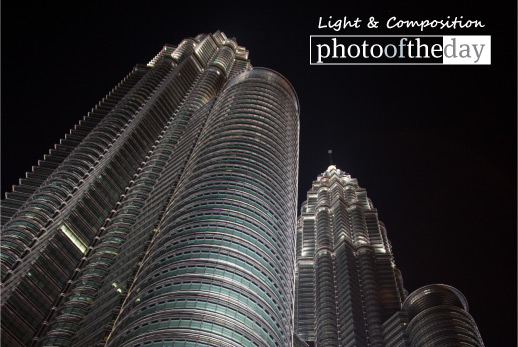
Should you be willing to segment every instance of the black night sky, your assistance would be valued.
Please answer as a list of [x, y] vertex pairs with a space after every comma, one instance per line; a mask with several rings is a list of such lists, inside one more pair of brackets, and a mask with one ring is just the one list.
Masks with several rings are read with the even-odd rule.
[[[289, 79], [297, 91], [301, 106], [299, 203], [304, 200], [313, 180], [330, 165], [327, 150], [332, 148], [334, 164], [358, 179], [360, 185], [366, 189], [387, 228], [397, 265], [402, 270], [405, 286], [409, 292], [430, 283], [449, 283], [465, 294], [486, 346], [516, 346], [516, 233], [516, 125], [517, 109], [516, 2], [510, 1], [511, 8], [504, 8], [494, 2], [453, 1], [403, 4], [386, 1], [313, 2], [309, 5], [284, 5], [279, 2], [234, 2], [228, 1], [192, 2], [192, 7], [179, 1], [151, 1], [138, 3], [93, 1], [80, 5], [16, 2], [2, 1], [2, 53], [1, 57], [2, 107], [2, 196], [83, 116], [138, 63], [147, 63], [166, 43], [177, 44], [184, 38], [220, 29], [250, 51], [251, 64], [277, 70]], [[309, 36], [319, 34], [390, 34], [492, 35], [492, 66], [309, 66]], [[392, 16], [408, 20], [441, 19], [457, 16], [482, 21], [484, 28], [438, 30], [394, 29], [389, 32], [382, 25]], [[339, 32], [317, 28], [320, 15], [324, 18], [362, 18], [365, 24], [371, 15], [381, 22], [381, 29], [345, 29]]]

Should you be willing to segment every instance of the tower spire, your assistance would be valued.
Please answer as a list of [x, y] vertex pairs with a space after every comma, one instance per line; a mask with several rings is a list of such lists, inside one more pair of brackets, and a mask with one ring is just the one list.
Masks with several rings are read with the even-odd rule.
[[330, 165], [333, 165], [332, 158], [332, 151], [330, 148], [328, 151], [330, 163]]

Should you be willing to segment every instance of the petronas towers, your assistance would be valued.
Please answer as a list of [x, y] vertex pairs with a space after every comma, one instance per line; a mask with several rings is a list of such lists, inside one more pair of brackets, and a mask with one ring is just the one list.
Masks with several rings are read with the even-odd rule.
[[430, 285], [408, 295], [394, 261], [385, 229], [365, 191], [349, 175], [332, 165], [315, 180], [296, 222], [299, 127], [299, 103], [292, 85], [277, 72], [251, 66], [246, 49], [220, 32], [183, 40], [178, 46], [167, 45], [146, 65], [138, 65], [67, 134], [2, 200], [2, 242], [1, 265], [2, 287], [2, 346], [410, 346], [483, 345], [462, 293], [446, 285]]
[[378, 214], [367, 194], [349, 174], [331, 165], [313, 184], [307, 195], [307, 199], [302, 205], [297, 231], [297, 263], [295, 317], [295, 329], [300, 339], [321, 346], [483, 346], [477, 326], [469, 314], [466, 299], [456, 288], [441, 284], [425, 286], [409, 295], [403, 287], [401, 274], [395, 264], [384, 224], [378, 218]]

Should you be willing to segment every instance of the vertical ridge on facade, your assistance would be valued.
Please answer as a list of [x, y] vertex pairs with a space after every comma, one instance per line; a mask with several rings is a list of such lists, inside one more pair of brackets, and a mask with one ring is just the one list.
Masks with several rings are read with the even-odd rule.
[[220, 31], [185, 39], [177, 45], [166, 45], [146, 66], [140, 65], [110, 93], [8, 194], [2, 205], [2, 335], [2, 346], [79, 346], [172, 344], [185, 345], [290, 345], [293, 337], [292, 318], [298, 153], [298, 100], [290, 84], [278, 73], [265, 69], [252, 69], [246, 49]]
[[350, 175], [331, 165], [325, 172], [317, 177], [307, 195], [307, 199], [302, 205], [297, 230], [297, 252], [295, 318], [295, 330], [300, 346], [388, 346], [393, 347], [416, 346], [457, 346], [461, 345], [484, 346], [477, 327], [468, 311], [466, 300], [457, 289], [444, 285], [429, 285], [417, 290], [409, 295], [403, 287], [402, 277], [394, 262], [392, 251], [384, 224], [379, 221], [377, 212], [366, 193]]
[[[286, 169], [296, 173], [296, 148], [298, 141], [298, 126], [297, 107], [285, 81], [273, 72], [254, 69], [242, 75], [227, 86], [213, 107], [199, 141], [171, 203], [143, 267], [113, 332], [108, 345], [135, 345], [164, 342], [183, 343], [205, 342], [209, 345], [276, 345], [281, 346], [291, 343], [290, 319], [292, 295], [289, 290], [293, 278], [289, 271], [291, 248], [294, 244], [289, 231], [294, 223], [295, 196], [273, 191], [270, 176], [275, 176], [283, 163], [293, 163]], [[269, 154], [262, 146], [271, 146], [280, 150], [279, 157], [269, 158]], [[293, 191], [296, 186], [293, 173], [285, 190]], [[158, 340], [160, 330], [170, 331], [169, 337]], [[264, 197], [257, 195], [261, 187], [269, 193]], [[260, 111], [261, 105], [270, 109], [269, 115]], [[259, 134], [255, 127], [272, 131]], [[275, 123], [282, 127], [275, 129], [269, 127]], [[286, 146], [280, 147], [277, 141], [282, 141]], [[263, 163], [270, 163], [273, 168], [266, 167]], [[277, 245], [286, 244], [284, 250]]]
[[280, 73], [264, 68], [252, 68], [247, 50], [219, 31], [165, 45], [146, 65], [138, 65], [39, 162], [2, 201], [0, 274], [2, 279], [1, 316], [2, 346], [65, 346], [228, 347], [427, 346], [484, 346], [474, 319], [470, 316], [466, 299], [456, 288], [442, 284], [428, 285], [408, 294], [394, 259], [387, 232], [365, 190], [350, 175], [332, 165], [314, 181], [297, 219], [299, 120], [299, 101], [291, 84]]

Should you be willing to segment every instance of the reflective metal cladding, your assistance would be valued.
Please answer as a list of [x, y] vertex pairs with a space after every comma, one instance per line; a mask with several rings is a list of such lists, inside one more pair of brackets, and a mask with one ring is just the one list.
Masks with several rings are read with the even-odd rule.
[[295, 306], [295, 331], [300, 345], [326, 346], [484, 346], [475, 322], [468, 312], [467, 300], [456, 288], [441, 284], [428, 285], [415, 291], [409, 295], [403, 286], [401, 274], [395, 264], [386, 230], [365, 190], [359, 186], [357, 180], [332, 164], [326, 171], [317, 177], [307, 195], [307, 201], [302, 204], [297, 231], [296, 297]]
[[314, 181], [297, 221], [296, 213], [299, 133], [299, 103], [294, 89], [282, 75], [264, 68], [252, 68], [246, 49], [219, 32], [186, 39], [177, 45], [167, 45], [146, 65], [138, 65], [26, 174], [1, 203], [1, 306], [2, 346], [180, 346], [184, 347], [301, 346], [483, 346], [482, 340], [462, 294], [454, 288], [441, 284], [426, 286], [409, 295], [403, 287], [402, 277], [395, 264], [387, 233], [373, 205], [355, 179], [332, 165]]
[[48, 346], [287, 346], [292, 344], [297, 175], [298, 167], [299, 105], [294, 89], [285, 78], [272, 70], [251, 68], [246, 49], [219, 32], [182, 41], [178, 46], [167, 45], [146, 65], [139, 65], [94, 108], [2, 201], [2, 344], [8, 346], [40, 345]]

